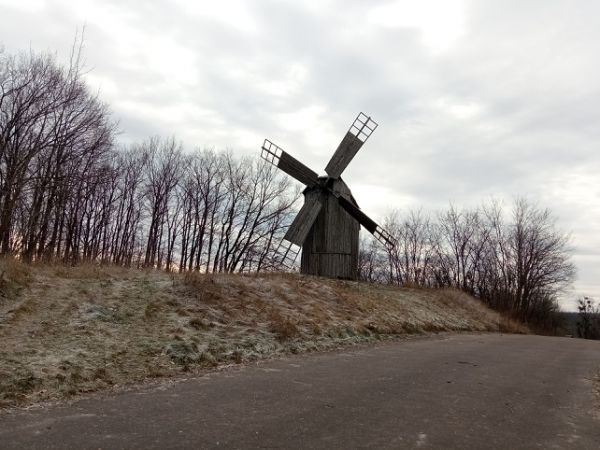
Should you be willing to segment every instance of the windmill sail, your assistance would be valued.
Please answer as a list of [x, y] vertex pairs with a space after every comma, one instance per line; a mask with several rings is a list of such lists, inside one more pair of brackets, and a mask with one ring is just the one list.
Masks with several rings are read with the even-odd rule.
[[325, 169], [328, 175], [333, 178], [338, 178], [352, 160], [358, 151], [377, 127], [378, 125], [368, 116], [361, 112], [357, 117], [344, 137], [335, 152]]
[[378, 225], [356, 206], [345, 198], [341, 196], [338, 196], [338, 201], [343, 208], [353, 217], [366, 229], [371, 233], [374, 233], [378, 226]]
[[379, 241], [387, 248], [390, 249], [396, 247], [396, 241], [391, 234], [381, 227], [371, 219], [355, 205], [342, 196], [337, 196], [338, 201], [343, 208], [353, 217]]
[[262, 147], [261, 157], [282, 170], [300, 182], [310, 187], [316, 185], [318, 182], [318, 174], [287, 153], [282, 149], [267, 139], [266, 138]]
[[302, 246], [304, 242], [322, 207], [320, 196], [316, 192], [315, 195], [306, 195], [304, 204], [290, 226], [284, 238], [284, 239], [297, 245]]

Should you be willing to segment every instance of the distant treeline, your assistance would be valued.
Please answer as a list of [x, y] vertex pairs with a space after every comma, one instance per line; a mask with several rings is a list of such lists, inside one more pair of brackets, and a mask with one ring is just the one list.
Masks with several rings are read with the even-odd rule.
[[[123, 149], [115, 146], [116, 126], [108, 109], [84, 82], [76, 50], [68, 67], [61, 67], [52, 55], [24, 54], [15, 56], [0, 53], [0, 253], [29, 261], [60, 261], [73, 264], [83, 261], [172, 270], [194, 270], [210, 272], [255, 271], [278, 267], [274, 253], [295, 213], [298, 192], [287, 178], [259, 159], [246, 159], [206, 150], [185, 153], [175, 139], [151, 138]], [[498, 203], [472, 210], [459, 210], [453, 207], [433, 217], [419, 212], [391, 215], [383, 225], [398, 240], [398, 248], [384, 251], [375, 241], [363, 240], [360, 256], [360, 274], [363, 279], [377, 282], [430, 287], [453, 286], [478, 296], [495, 309], [511, 311], [528, 320], [544, 321], [556, 307], [557, 296], [575, 275], [569, 256], [569, 238], [555, 228], [551, 213], [521, 200], [516, 202], [508, 221]]]
[[390, 215], [383, 225], [398, 241], [397, 248], [385, 252], [372, 242], [363, 242], [359, 271], [362, 279], [405, 285], [436, 287], [451, 286], [468, 292], [482, 299], [493, 308], [504, 311], [511, 311], [527, 321], [540, 322], [551, 320], [553, 311], [558, 309], [557, 300], [562, 291], [573, 281], [575, 269], [570, 259], [570, 237], [556, 228], [551, 212], [520, 199], [515, 201], [509, 214], [505, 214], [499, 202], [493, 202], [480, 208], [460, 210], [452, 206], [448, 210], [431, 217], [417, 210], [401, 216], [397, 213]]

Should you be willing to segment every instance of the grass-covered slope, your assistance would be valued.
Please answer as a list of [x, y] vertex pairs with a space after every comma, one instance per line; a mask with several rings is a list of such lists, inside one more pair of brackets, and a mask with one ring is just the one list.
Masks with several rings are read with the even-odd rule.
[[0, 265], [0, 407], [24, 404], [141, 381], [149, 378], [171, 376], [187, 371], [197, 371], [218, 365], [251, 361], [285, 353], [311, 351], [391, 336], [441, 331], [525, 331], [521, 326], [488, 309], [475, 299], [455, 290], [427, 290], [389, 287], [295, 275], [183, 275], [90, 266], [74, 267], [30, 267], [4, 260]]

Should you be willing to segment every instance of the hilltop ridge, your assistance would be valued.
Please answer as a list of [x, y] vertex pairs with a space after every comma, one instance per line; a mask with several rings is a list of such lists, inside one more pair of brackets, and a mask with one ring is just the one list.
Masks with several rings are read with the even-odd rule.
[[2, 267], [0, 314], [0, 406], [21, 405], [144, 381], [150, 378], [175, 376], [184, 372], [198, 372], [222, 365], [249, 362], [284, 354], [323, 350], [397, 336], [438, 332], [527, 332], [525, 327], [489, 309], [481, 302], [459, 291], [401, 288], [357, 282], [332, 280], [296, 274], [225, 275], [192, 273], [180, 274], [96, 266], [62, 267], [30, 266], [4, 261]]

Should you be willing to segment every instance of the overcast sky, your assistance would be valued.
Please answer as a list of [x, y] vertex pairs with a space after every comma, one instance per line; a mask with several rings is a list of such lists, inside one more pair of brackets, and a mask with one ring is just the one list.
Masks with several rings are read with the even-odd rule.
[[600, 298], [600, 155], [598, 151], [600, 132], [600, 2], [593, 0], [546, 0], [294, 1], [221, 1], [0, 0], [0, 41], [6, 52], [51, 50], [65, 61], [77, 29], [86, 26], [84, 51], [89, 81], [120, 120], [121, 142], [127, 143], [155, 135], [176, 136], [188, 148], [201, 147], [228, 148], [239, 154], [257, 154], [266, 136], [320, 173], [358, 111], [371, 115], [380, 125], [343, 175], [362, 209], [378, 220], [392, 208], [437, 211], [452, 202], [459, 207], [473, 207], [493, 197], [511, 203], [514, 197], [523, 196], [553, 210], [562, 229], [572, 232], [578, 277], [572, 297], [583, 294]]

